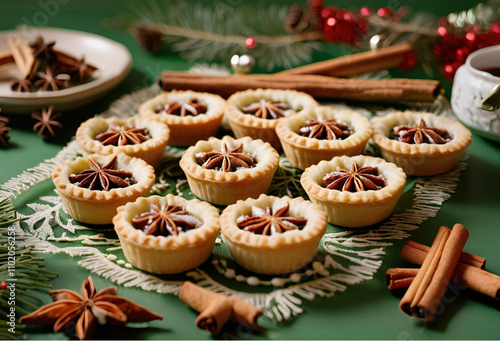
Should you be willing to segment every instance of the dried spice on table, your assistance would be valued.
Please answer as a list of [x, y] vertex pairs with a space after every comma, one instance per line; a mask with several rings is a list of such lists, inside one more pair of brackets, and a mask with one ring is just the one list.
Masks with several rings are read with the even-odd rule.
[[46, 138], [51, 137], [56, 137], [55, 127], [62, 129], [63, 127], [61, 123], [57, 120], [63, 115], [60, 113], [54, 113], [54, 106], [50, 105], [48, 109], [42, 108], [41, 113], [37, 112], [32, 113], [32, 118], [38, 121], [33, 127], [33, 130], [38, 133], [38, 135]]
[[49, 291], [53, 303], [48, 304], [29, 314], [21, 317], [20, 323], [31, 324], [53, 325], [54, 332], [58, 332], [63, 331], [67, 332], [73, 329], [68, 327], [76, 323], [75, 331], [75, 335], [79, 340], [91, 339], [94, 335], [97, 324], [104, 324], [108, 323], [119, 326], [123, 326], [128, 322], [144, 322], [158, 319], [162, 320], [163, 316], [125, 298], [118, 296], [116, 287], [110, 287], [97, 291], [90, 275], [82, 284], [82, 296], [73, 290], [65, 289], [53, 290]]
[[10, 136], [8, 133], [11, 129], [11, 128], [7, 126], [8, 122], [9, 122], [8, 118], [0, 116], [0, 144], [2, 147], [6, 147], [10, 138]]

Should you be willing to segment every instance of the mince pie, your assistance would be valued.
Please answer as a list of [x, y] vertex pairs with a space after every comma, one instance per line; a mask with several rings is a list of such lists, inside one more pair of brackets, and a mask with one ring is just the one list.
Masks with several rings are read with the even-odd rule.
[[197, 197], [218, 205], [227, 205], [243, 199], [256, 198], [267, 191], [279, 163], [279, 155], [273, 147], [261, 140], [254, 140], [249, 137], [234, 139], [229, 136], [225, 136], [221, 139], [211, 138], [207, 141], [199, 141], [196, 145], [189, 148], [180, 160], [180, 166], [186, 175], [191, 190]]
[[279, 274], [291, 272], [301, 268], [308, 264], [316, 255], [318, 246], [327, 226], [327, 214], [317, 205], [302, 198], [293, 199], [287, 196], [280, 198], [262, 194], [256, 199], [248, 199], [226, 207], [221, 215], [220, 224], [222, 233], [232, 256], [239, 265], [253, 272], [264, 274]]
[[472, 142], [471, 132], [460, 123], [447, 118], [429, 113], [409, 112], [393, 113], [386, 116], [376, 118], [373, 123], [373, 141], [379, 146], [382, 156], [388, 161], [393, 162], [402, 168], [408, 175], [425, 176], [440, 174], [449, 170], [455, 165], [462, 151]]
[[169, 144], [185, 146], [193, 145], [199, 140], [204, 140], [216, 135], [219, 129], [224, 113], [225, 100], [218, 95], [191, 91], [175, 91], [165, 92], [143, 103], [138, 110], [141, 117], [153, 119], [167, 124], [170, 130], [170, 135]]
[[230, 126], [237, 138], [247, 136], [268, 142], [276, 149], [281, 150], [280, 142], [275, 132], [275, 128], [279, 121], [285, 118], [302, 112], [307, 108], [319, 105], [310, 95], [300, 92], [292, 90], [258, 89], [238, 92], [229, 97], [224, 111]]
[[311, 200], [319, 205], [327, 212], [329, 221], [332, 224], [347, 227], [359, 227], [368, 226], [382, 221], [392, 213], [404, 189], [406, 182], [406, 176], [401, 168], [380, 158], [359, 155], [352, 157], [345, 156], [335, 157], [329, 161], [323, 161], [306, 169], [301, 178], [301, 183]]
[[164, 151], [169, 139], [169, 128], [163, 123], [152, 120], [143, 119], [138, 117], [134, 117], [123, 119], [113, 117], [107, 119], [96, 117], [83, 122], [78, 129], [76, 133], [76, 138], [85, 155], [96, 153], [101, 154], [116, 154], [122, 152], [133, 157], [139, 157], [154, 167], [158, 166], [163, 156]]
[[211, 254], [215, 240], [219, 233], [219, 217], [218, 210], [209, 204], [196, 199], [189, 200], [169, 194], [165, 197], [153, 196], [138, 199], [118, 208], [118, 212], [113, 221], [115, 230], [120, 240], [125, 256], [129, 262], [138, 268], [155, 274], [171, 274], [183, 272], [201, 265]]
[[141, 159], [132, 157], [122, 153], [109, 155], [92, 154], [85, 158], [79, 157], [74, 160], [67, 160], [54, 169], [52, 176], [55, 186], [68, 213], [75, 219], [83, 223], [94, 224], [111, 224], [117, 208], [122, 205], [148, 193], [155, 181], [154, 168]]
[[372, 133], [370, 121], [360, 114], [350, 110], [336, 109], [325, 106], [312, 107], [301, 114], [288, 117], [282, 120], [277, 124], [276, 131], [286, 156], [294, 166], [303, 170], [308, 167], [323, 160], [329, 160], [335, 156], [346, 155], [351, 156], [361, 154]]

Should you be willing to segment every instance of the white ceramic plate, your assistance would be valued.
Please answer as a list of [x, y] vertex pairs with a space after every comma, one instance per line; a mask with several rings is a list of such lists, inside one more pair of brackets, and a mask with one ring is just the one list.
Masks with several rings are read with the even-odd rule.
[[86, 62], [98, 68], [89, 82], [55, 91], [38, 91], [29, 93], [15, 92], [11, 90], [10, 83], [13, 78], [20, 78], [20, 74], [16, 67], [12, 64], [0, 66], [0, 106], [4, 112], [15, 113], [28, 113], [53, 104], [59, 111], [73, 109], [87, 104], [98, 99], [103, 96], [120, 82], [128, 73], [132, 64], [131, 54], [125, 46], [121, 44], [104, 37], [89, 33], [57, 28], [37, 28], [25, 27], [17, 30], [0, 32], [0, 51], [8, 50], [7, 37], [17, 37], [26, 42], [30, 42], [40, 35], [47, 41], [56, 41], [55, 48], [78, 58], [85, 57]]

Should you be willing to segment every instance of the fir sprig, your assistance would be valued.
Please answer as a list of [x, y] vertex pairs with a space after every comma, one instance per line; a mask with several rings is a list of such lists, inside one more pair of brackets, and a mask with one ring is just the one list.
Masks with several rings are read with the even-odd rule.
[[271, 70], [276, 67], [282, 67], [287, 68], [311, 61], [311, 54], [314, 49], [319, 49], [322, 45], [316, 41], [322, 38], [322, 32], [307, 32], [292, 34], [288, 33], [283, 26], [290, 7], [276, 4], [257, 6], [253, 3], [244, 3], [236, 7], [220, 2], [215, 6], [209, 6], [195, 2], [176, 2], [169, 0], [150, 0], [147, 4], [139, 3], [130, 4], [126, 9], [118, 13], [116, 17], [106, 21], [105, 25], [109, 28], [124, 29], [135, 35], [138, 29], [149, 29], [162, 34], [165, 45], [185, 59], [192, 61], [203, 59], [208, 62], [214, 61], [227, 63], [232, 55], [247, 53], [248, 49], [245, 43], [247, 37], [253, 37], [257, 43], [251, 52], [260, 66]]
[[[52, 286], [44, 282], [46, 282], [58, 276], [56, 273], [46, 270], [43, 258], [32, 256], [30, 248], [20, 248], [16, 247], [16, 243], [21, 241], [21, 237], [15, 235], [14, 223], [19, 220], [15, 209], [9, 198], [2, 198], [0, 201], [0, 265], [0, 281], [7, 283], [15, 283], [15, 300], [11, 301], [10, 289], [2, 287], [0, 290], [0, 338], [5, 339], [16, 339], [22, 334], [21, 330], [22, 326], [17, 324], [18, 316], [26, 314], [33, 310], [35, 310], [43, 303], [38, 297], [34, 295], [35, 292], [46, 293]], [[15, 333], [9, 331], [12, 327], [7, 316], [11, 309], [15, 309], [16, 316]], [[14, 264], [11, 262], [15, 260]]]
[[281, 197], [287, 195], [293, 198], [296, 197], [303, 197], [307, 198], [307, 195], [300, 182], [300, 179], [303, 172], [299, 169], [294, 167], [285, 157], [281, 157], [280, 160], [279, 166], [274, 176], [267, 194]]

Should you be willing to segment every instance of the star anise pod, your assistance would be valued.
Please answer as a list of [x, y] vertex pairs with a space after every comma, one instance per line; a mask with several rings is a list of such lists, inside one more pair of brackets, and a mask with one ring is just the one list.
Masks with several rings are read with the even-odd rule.
[[246, 107], [242, 108], [243, 113], [254, 114], [257, 118], [270, 119], [276, 119], [285, 116], [287, 110], [291, 109], [287, 103], [275, 101], [270, 101], [263, 99], [259, 101], [253, 103]]
[[16, 79], [11, 82], [11, 89], [12, 91], [21, 92], [30, 92], [31, 90], [31, 88], [30, 88], [33, 84], [29, 78], [18, 78], [20, 79]]
[[162, 46], [162, 34], [155, 30], [147, 28], [138, 28], [135, 32], [135, 37], [143, 49], [152, 54], [155, 54], [159, 52]]
[[351, 132], [348, 126], [337, 122], [334, 120], [312, 120], [307, 122], [306, 121], [306, 126], [302, 127], [299, 131], [300, 135], [305, 136], [311, 138], [331, 140], [342, 139], [350, 136]]
[[273, 213], [272, 208], [268, 207], [265, 209], [253, 206], [252, 207], [252, 216], [240, 216], [237, 221], [237, 226], [243, 230], [252, 232], [258, 234], [267, 235], [271, 235], [275, 233], [282, 233], [293, 230], [300, 230], [306, 225], [307, 219], [284, 216], [288, 213], [289, 205], [287, 202], [285, 205]]
[[220, 152], [215, 150], [208, 152], [197, 153], [196, 158], [199, 164], [201, 164], [202, 168], [208, 169], [212, 169], [225, 172], [231, 172], [243, 168], [248, 168], [253, 167], [256, 165], [253, 159], [246, 154], [242, 153], [243, 149], [243, 144], [241, 143], [238, 147], [231, 149], [227, 146], [227, 143], [223, 142]]
[[436, 144], [443, 144], [449, 141], [450, 137], [447, 131], [443, 129], [432, 127], [427, 127], [425, 122], [422, 118], [419, 126], [398, 126], [393, 128], [393, 135], [397, 137], [399, 141], [411, 144], [419, 144], [423, 143]]
[[96, 135], [95, 139], [99, 141], [104, 145], [125, 146], [123, 145], [139, 144], [151, 138], [148, 128], [131, 128], [127, 126], [110, 125], [107, 131]]
[[378, 167], [373, 167], [369, 166], [358, 168], [357, 164], [353, 163], [350, 171], [348, 171], [341, 169], [328, 174], [322, 179], [327, 189], [331, 189], [354, 192], [372, 190], [378, 190], [385, 186], [385, 181], [383, 177], [378, 174]]
[[10, 138], [10, 135], [7, 133], [12, 129], [9, 127], [7, 127], [8, 122], [9, 122], [8, 118], [0, 116], [0, 144], [4, 147], [6, 147]]
[[46, 72], [37, 72], [37, 76], [39, 79], [33, 83], [36, 86], [41, 86], [42, 90], [46, 91], [50, 89], [56, 92], [61, 87], [65, 86], [70, 78], [68, 74], [56, 74], [52, 71], [51, 67], [47, 65], [45, 71]]
[[185, 231], [193, 229], [200, 225], [202, 223], [195, 217], [178, 205], [169, 205], [165, 208], [161, 209], [155, 205], [151, 205], [152, 211], [140, 214], [139, 216], [133, 218], [132, 221], [133, 226], [138, 229], [142, 229], [146, 235], [152, 235], [159, 236], [157, 235], [169, 236], [167, 235], [177, 236], [181, 231]]
[[33, 312], [20, 318], [19, 322], [25, 324], [53, 325], [54, 332], [75, 330], [75, 335], [79, 340], [90, 339], [93, 337], [97, 323], [102, 324], [108, 323], [119, 326], [123, 326], [128, 322], [144, 322], [158, 319], [162, 320], [163, 316], [156, 313], [148, 309], [125, 298], [116, 295], [117, 291], [116, 287], [108, 287], [97, 292], [92, 278], [89, 276], [82, 284], [82, 295], [74, 291], [67, 289], [51, 290], [49, 293], [53, 302], [40, 308]]
[[41, 114], [37, 112], [32, 113], [32, 118], [33, 118], [39, 121], [33, 126], [33, 130], [38, 133], [38, 135], [46, 137], [55, 137], [54, 127], [63, 128], [62, 124], [56, 120], [63, 115], [60, 113], [53, 113], [54, 106], [50, 105], [48, 109], [42, 108]]
[[61, 65], [60, 70], [62, 73], [66, 73], [76, 77], [77, 75], [79, 82], [79, 83], [83, 83], [84, 79], [89, 76], [92, 72], [92, 71], [89, 66], [86, 62], [84, 57], [80, 58], [82, 59], [71, 59], [71, 61], [67, 64]]
[[89, 157], [88, 159], [91, 168], [83, 171], [77, 174], [71, 174], [69, 177], [69, 181], [77, 186], [87, 188], [91, 190], [101, 190], [108, 191], [114, 188], [127, 187], [135, 183], [132, 173], [127, 171], [113, 169], [116, 161], [117, 155], [115, 155], [108, 164], [101, 166]]
[[163, 105], [159, 105], [155, 108], [155, 112], [158, 113], [164, 112], [168, 114], [180, 116], [196, 116], [200, 114], [206, 113], [207, 109], [207, 104], [203, 102], [198, 101], [198, 99], [194, 98], [186, 102], [182, 101], [175, 102]]
[[29, 44], [29, 45], [33, 50], [33, 54], [35, 58], [45, 59], [43, 60], [49, 61], [55, 58], [56, 57], [56, 53], [54, 50], [53, 46], [55, 45], [55, 41], [51, 41], [47, 43], [44, 40], [42, 36], [38, 36], [35, 41]]

